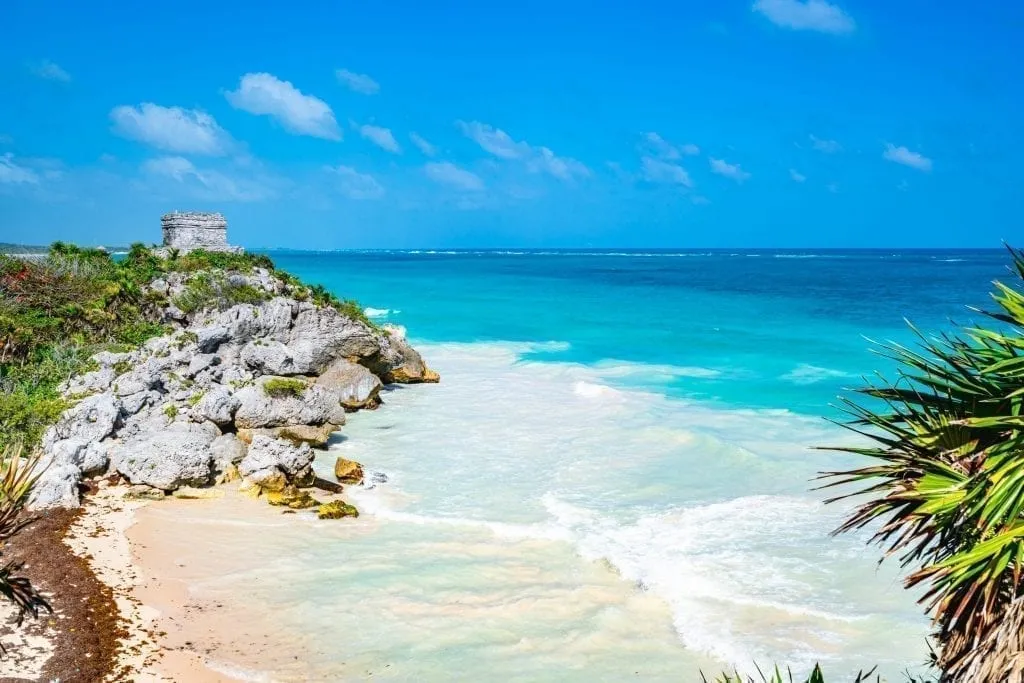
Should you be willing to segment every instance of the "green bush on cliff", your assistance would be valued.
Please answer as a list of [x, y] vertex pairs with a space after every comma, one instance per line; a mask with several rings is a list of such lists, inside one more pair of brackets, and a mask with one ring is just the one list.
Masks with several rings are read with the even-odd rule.
[[298, 397], [306, 390], [307, 384], [302, 380], [291, 378], [274, 377], [263, 382], [262, 386], [264, 393], [269, 396], [278, 398], [292, 396]]
[[238, 304], [259, 304], [270, 297], [263, 291], [246, 283], [239, 283], [219, 272], [202, 271], [197, 273], [189, 280], [183, 293], [172, 302], [185, 313], [191, 313], [200, 310], [213, 309], [222, 310]]

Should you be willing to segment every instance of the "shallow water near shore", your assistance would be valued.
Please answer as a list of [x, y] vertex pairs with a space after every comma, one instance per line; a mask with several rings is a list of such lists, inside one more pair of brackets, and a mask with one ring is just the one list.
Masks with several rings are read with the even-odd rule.
[[877, 567], [879, 552], [857, 535], [831, 538], [845, 508], [823, 505], [811, 481], [817, 472], [847, 466], [852, 461], [810, 447], [849, 439], [820, 417], [841, 386], [879, 366], [860, 334], [907, 340], [901, 317], [912, 312], [925, 328], [938, 326], [968, 303], [983, 303], [987, 280], [1003, 274], [998, 251], [963, 254], [851, 255], [838, 266], [801, 266], [828, 260], [744, 256], [472, 254], [274, 254], [279, 266], [367, 304], [378, 321], [404, 325], [443, 383], [390, 389], [380, 410], [355, 414], [316, 466], [326, 475], [339, 454], [386, 475], [387, 482], [346, 492], [363, 513], [358, 521], [319, 521], [306, 514], [285, 515], [240, 499], [150, 506], [143, 515], [183, 564], [181, 576], [195, 598], [229, 614], [248, 614], [254, 630], [277, 634], [264, 648], [211, 651], [210, 662], [226, 674], [258, 680], [490, 680], [699, 680], [698, 671], [779, 661], [803, 672], [818, 660], [837, 677], [876, 665], [890, 679], [925, 660], [928, 624], [892, 563]]

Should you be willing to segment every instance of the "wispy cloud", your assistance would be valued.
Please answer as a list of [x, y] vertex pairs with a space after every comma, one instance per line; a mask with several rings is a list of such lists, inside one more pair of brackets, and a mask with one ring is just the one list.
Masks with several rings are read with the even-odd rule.
[[136, 107], [124, 105], [116, 107], [110, 112], [114, 132], [124, 137], [136, 140], [165, 151], [188, 154], [223, 155], [236, 146], [230, 135], [207, 113], [197, 110], [189, 110], [178, 107], [165, 107], [151, 103], [144, 103]]
[[563, 180], [570, 180], [576, 177], [584, 177], [590, 174], [589, 169], [579, 161], [566, 157], [558, 157], [551, 149], [541, 146], [535, 147], [524, 141], [516, 141], [504, 131], [484, 123], [459, 121], [456, 123], [464, 134], [479, 145], [484, 150], [501, 159], [523, 161], [529, 170], [536, 172], [545, 172]]
[[830, 139], [821, 139], [812, 134], [808, 136], [811, 141], [813, 149], [824, 153], [833, 154], [842, 151], [842, 146], [838, 141]]
[[336, 69], [336, 75], [337, 79], [351, 90], [363, 94], [370, 95], [377, 94], [380, 89], [379, 84], [372, 78], [368, 75], [356, 73], [346, 69]]
[[931, 172], [933, 165], [932, 159], [926, 157], [919, 153], [910, 150], [904, 146], [896, 146], [887, 142], [886, 147], [883, 153], [883, 157], [887, 160], [926, 172]]
[[644, 155], [641, 160], [641, 178], [645, 181], [657, 184], [677, 185], [689, 188], [693, 187], [693, 182], [688, 172], [679, 165]]
[[376, 145], [384, 149], [393, 153], [401, 153], [401, 148], [395, 139], [390, 129], [385, 128], [368, 124], [357, 125], [356, 128], [362, 137], [372, 142]]
[[23, 184], [29, 184], [34, 185], [39, 183], [39, 176], [29, 168], [16, 164], [12, 154], [8, 153], [0, 156], [0, 184], [18, 185]]
[[9, 145], [13, 144], [13, 138], [9, 135], [4, 134], [0, 134], [0, 145]]
[[567, 181], [577, 177], [586, 177], [590, 175], [590, 170], [583, 164], [575, 159], [556, 156], [548, 147], [538, 147], [535, 156], [527, 164], [528, 168], [535, 172], [545, 172], [557, 178]]
[[276, 195], [272, 187], [257, 179], [233, 177], [221, 171], [197, 168], [191, 161], [179, 156], [167, 156], [148, 160], [142, 164], [142, 171], [151, 177], [169, 179], [175, 181], [197, 198], [214, 201], [227, 201], [250, 202], [266, 200]]
[[684, 144], [678, 146], [666, 140], [659, 134], [655, 132], [646, 132], [643, 137], [643, 142], [640, 148], [647, 154], [665, 160], [677, 160], [684, 156], [692, 156], [700, 154], [699, 146], [692, 144]]
[[752, 7], [753, 11], [760, 13], [776, 25], [793, 30], [808, 30], [834, 34], [845, 34], [853, 32], [856, 27], [855, 21], [841, 8], [824, 0], [756, 0]]
[[385, 194], [385, 190], [373, 176], [359, 172], [350, 166], [341, 165], [336, 167], [329, 167], [325, 170], [338, 177], [338, 186], [342, 194], [352, 199], [361, 200], [376, 200], [382, 198]]
[[454, 187], [458, 189], [469, 191], [479, 191], [484, 189], [484, 182], [479, 176], [472, 172], [461, 168], [449, 162], [429, 162], [423, 168], [428, 178], [438, 183]]
[[739, 183], [743, 182], [751, 177], [751, 174], [742, 170], [739, 164], [730, 164], [721, 159], [709, 158], [711, 170], [714, 173], [732, 179]]
[[410, 139], [417, 148], [425, 155], [429, 157], [432, 157], [436, 155], [437, 151], [436, 147], [421, 136], [414, 132], [410, 132], [409, 137]]
[[44, 79], [58, 82], [67, 83], [72, 80], [70, 74], [57, 64], [49, 60], [45, 60], [30, 65], [31, 72], [38, 77]]
[[798, 183], [802, 183], [806, 181], [806, 176], [794, 169], [790, 169], [789, 173], [792, 180]]
[[331, 109], [325, 102], [314, 96], [304, 94], [288, 81], [283, 81], [268, 73], [249, 73], [242, 76], [237, 90], [225, 93], [228, 102], [234, 107], [256, 115], [266, 115], [278, 120], [285, 129], [291, 133], [316, 137], [331, 140], [340, 140], [342, 135]]

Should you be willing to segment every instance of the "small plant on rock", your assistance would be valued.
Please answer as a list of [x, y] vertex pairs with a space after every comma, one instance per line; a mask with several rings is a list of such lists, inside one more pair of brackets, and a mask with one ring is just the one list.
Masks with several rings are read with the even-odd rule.
[[269, 396], [279, 398], [293, 396], [291, 397], [300, 397], [307, 387], [306, 383], [300, 379], [288, 378], [270, 378], [262, 384], [263, 391]]

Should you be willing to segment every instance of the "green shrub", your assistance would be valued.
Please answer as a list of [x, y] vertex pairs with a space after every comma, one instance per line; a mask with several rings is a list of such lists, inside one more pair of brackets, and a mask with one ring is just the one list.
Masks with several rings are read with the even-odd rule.
[[183, 293], [174, 300], [174, 304], [185, 313], [211, 309], [222, 310], [238, 304], [256, 304], [266, 301], [269, 297], [267, 293], [248, 284], [236, 284], [222, 273], [199, 272], [190, 278]]
[[271, 378], [263, 382], [262, 387], [264, 392], [269, 396], [274, 397], [301, 396], [307, 387], [307, 384], [303, 380], [291, 378]]

